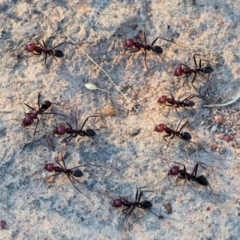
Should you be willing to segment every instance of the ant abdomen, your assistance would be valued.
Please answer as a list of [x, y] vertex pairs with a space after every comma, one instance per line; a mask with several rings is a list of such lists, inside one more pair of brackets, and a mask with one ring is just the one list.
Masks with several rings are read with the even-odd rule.
[[118, 207], [116, 208], [121, 207], [122, 207], [123, 201], [122, 199], [115, 199], [117, 200], [113, 200], [112, 206], [114, 207]]
[[83, 172], [82, 171], [78, 169], [75, 169], [72, 171], [72, 175], [76, 177], [82, 177], [83, 176]]
[[146, 201], [139, 202], [141, 203], [139, 205], [142, 207], [140, 208], [147, 209], [152, 207], [152, 203], [148, 201], [144, 200]]
[[88, 136], [92, 137], [96, 135], [96, 132], [92, 129], [86, 129], [85, 131], [87, 135]]
[[195, 103], [193, 101], [185, 100], [183, 102], [185, 106], [191, 107], [195, 105]]
[[153, 52], [157, 54], [162, 54], [163, 53], [163, 49], [159, 46], [156, 46], [152, 47]]
[[197, 176], [196, 180], [200, 185], [207, 186], [209, 185], [208, 181], [205, 176], [202, 175], [198, 177]]
[[192, 138], [190, 133], [188, 132], [182, 132], [181, 135], [182, 139], [188, 141], [192, 139], [190, 138]]
[[42, 103], [41, 108], [42, 110], [46, 110], [50, 107], [52, 103], [49, 101], [47, 100]]
[[57, 50], [53, 50], [53, 55], [56, 57], [61, 58], [65, 55], [64, 54], [61, 50], [55, 49]]
[[202, 68], [202, 72], [205, 73], [209, 74], [213, 72], [213, 68], [209, 65], [206, 66]]

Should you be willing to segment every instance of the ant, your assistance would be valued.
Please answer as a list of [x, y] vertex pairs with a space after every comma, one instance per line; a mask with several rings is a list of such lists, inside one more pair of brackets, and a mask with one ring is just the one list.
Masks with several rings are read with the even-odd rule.
[[206, 165], [205, 164], [201, 162], [197, 162], [194, 168], [193, 169], [192, 173], [188, 173], [186, 170], [186, 169], [185, 165], [177, 162], [173, 162], [175, 163], [183, 166], [183, 170], [182, 168], [181, 170], [179, 166], [174, 166], [170, 168], [170, 167], [167, 161], [167, 163], [170, 169], [167, 175], [178, 176], [176, 180], [176, 182], [180, 179], [184, 179], [184, 186], [186, 182], [186, 180], [191, 181], [189, 180], [194, 181], [203, 186], [208, 186], [211, 188], [208, 181], [205, 176], [201, 175], [202, 176], [197, 176], [198, 167], [200, 166], [204, 169], [206, 169]]
[[73, 129], [71, 125], [70, 124], [66, 122], [66, 123], [69, 127], [70, 128], [63, 126], [65, 125], [61, 125], [54, 130], [54, 134], [60, 135], [69, 134], [71, 135], [67, 137], [62, 140], [62, 141], [66, 141], [68, 138], [68, 140], [66, 144], [67, 146], [73, 137], [77, 137], [78, 135], [83, 136], [87, 136], [92, 138], [92, 137], [96, 135], [96, 133], [93, 129], [89, 129], [83, 130], [84, 127], [89, 118], [94, 117], [100, 117], [98, 116], [91, 116], [87, 117], [81, 127], [81, 129], [77, 130], [77, 120], [75, 116], [76, 129]]
[[146, 35], [144, 31], [144, 42], [146, 43], [142, 43], [142, 41], [140, 37], [139, 36], [142, 32], [143, 31], [139, 31], [139, 33], [135, 38], [139, 40], [139, 42], [134, 40], [135, 39], [130, 39], [126, 40], [124, 44], [126, 48], [131, 48], [135, 47], [135, 50], [131, 51], [131, 53], [134, 53], [139, 51], [142, 49], [144, 49], [144, 57], [145, 65], [148, 71], [149, 69], [146, 60], [147, 51], [151, 51], [159, 55], [163, 53], [163, 51], [162, 47], [158, 46], [153, 46], [158, 39], [162, 39], [169, 42], [173, 43], [173, 40], [169, 40], [161, 37], [157, 37], [151, 44], [152, 45], [147, 44]]
[[30, 43], [25, 46], [24, 50], [25, 50], [33, 54], [34, 55], [40, 55], [45, 54], [45, 65], [48, 70], [48, 68], [46, 62], [48, 54], [49, 56], [53, 56], [56, 61], [57, 61], [56, 56], [57, 58], [61, 58], [65, 55], [64, 54], [61, 50], [55, 49], [58, 47], [66, 43], [66, 44], [70, 44], [75, 45], [75, 44], [67, 42], [63, 42], [49, 49], [46, 45], [44, 41], [45, 40], [42, 40], [43, 44], [41, 44], [37, 39], [36, 43]]
[[195, 64], [195, 68], [193, 69], [188, 66], [184, 64], [182, 64], [178, 65], [176, 69], [175, 68], [174, 76], [180, 77], [178, 76], [186, 75], [183, 77], [187, 77], [193, 74], [194, 74], [194, 77], [191, 83], [194, 89], [198, 92], [198, 91], [194, 85], [195, 84], [193, 84], [196, 78], [197, 74], [199, 74], [204, 77], [206, 78], [207, 77], [202, 74], [209, 74], [213, 72], [213, 68], [208, 64], [204, 68], [202, 65], [202, 61], [209, 62], [211, 62], [207, 60], [203, 59], [201, 59], [200, 58], [199, 63], [197, 66], [196, 56], [202, 56], [199, 54], [195, 54], [194, 53], [193, 58]]
[[169, 139], [167, 146], [168, 147], [171, 140], [172, 139], [176, 136], [185, 141], [192, 143], [196, 145], [205, 152], [209, 154], [211, 156], [216, 159], [220, 159], [218, 158], [217, 158], [211, 154], [201, 146], [198, 144], [192, 141], [191, 142], [192, 137], [190, 133], [188, 132], [181, 132], [183, 128], [187, 125], [189, 125], [189, 121], [186, 121], [180, 128], [180, 125], [183, 119], [179, 122], [179, 123], [176, 130], [172, 129], [168, 127], [164, 124], [163, 123], [159, 124], [154, 127], [154, 131], [161, 133], [165, 132], [167, 134], [163, 136], [163, 139], [167, 142], [166, 138], [169, 137], [170, 137], [170, 141]]
[[151, 207], [152, 209], [152, 203], [149, 201], [145, 200], [140, 202], [143, 192], [153, 192], [148, 190], [144, 191], [140, 191], [140, 193], [139, 194], [139, 189], [143, 188], [147, 187], [146, 186], [144, 187], [138, 188], [135, 197], [135, 201], [133, 202], [131, 202], [121, 197], [118, 199], [113, 200], [112, 206], [118, 208], [123, 206], [126, 207], [126, 208], [122, 210], [123, 213], [129, 216], [133, 211], [136, 207], [143, 209], [147, 209], [154, 215], [159, 219], [160, 219], [164, 218], [160, 215], [159, 216], [150, 210]]
[[[50, 176], [48, 177], [51, 177], [59, 175], [62, 173], [64, 173], [68, 178], [77, 191], [85, 196], [89, 199], [90, 199], [89, 197], [82, 193], [79, 189], [74, 183], [74, 181], [78, 182], [79, 181], [75, 178], [79, 178], [83, 176], [83, 173], [80, 169], [79, 171], [79, 167], [85, 166], [88, 165], [102, 167], [98, 165], [86, 164], [84, 165], [84, 164], [68, 169], [66, 166], [64, 159], [61, 152], [59, 155], [60, 160], [56, 161], [59, 166], [55, 166], [54, 163], [49, 163], [45, 164], [44, 169], [49, 172], [55, 172], [57, 173]], [[62, 161], [63, 163], [63, 165], [59, 162]]]
[[173, 106], [180, 117], [179, 111], [178, 113], [177, 108], [184, 107], [190, 107], [195, 113], [195, 109], [194, 111], [193, 107], [195, 104], [191, 99], [197, 96], [193, 95], [191, 95], [185, 98], [181, 101], [179, 100], [175, 100], [174, 96], [171, 93], [171, 98], [170, 98], [165, 95], [159, 97], [157, 102], [160, 104], [164, 104], [168, 103], [170, 105], [166, 105], [163, 107], [168, 106]]
[[50, 107], [52, 103], [51, 102], [47, 100], [42, 103], [40, 107], [40, 92], [38, 95], [38, 106], [39, 108], [37, 110], [25, 103], [24, 104], [34, 112], [30, 113], [25, 113], [25, 116], [23, 120], [22, 121], [22, 126], [25, 127], [29, 126], [33, 123], [36, 118], [37, 120], [36, 126], [35, 128], [34, 135], [35, 135], [39, 120], [38, 117], [38, 115], [43, 114], [53, 114], [62, 116], [67, 117], [67, 116], [62, 114], [56, 113], [45, 113], [46, 110]]

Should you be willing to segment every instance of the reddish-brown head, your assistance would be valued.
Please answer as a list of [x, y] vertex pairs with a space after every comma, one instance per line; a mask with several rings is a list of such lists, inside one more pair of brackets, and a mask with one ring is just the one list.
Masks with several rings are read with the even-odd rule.
[[154, 127], [154, 131], [159, 132], [161, 133], [165, 131], [165, 124], [162, 123]]
[[179, 174], [179, 166], [174, 166], [171, 168], [170, 169], [168, 173], [168, 175], [170, 175], [175, 176]]
[[125, 47], [130, 48], [132, 48], [134, 45], [134, 41], [135, 43], [134, 39], [129, 39], [125, 41]]
[[54, 130], [54, 134], [60, 135], [64, 135], [66, 133], [66, 129], [64, 125], [61, 125]]
[[159, 97], [157, 102], [161, 104], [165, 104], [167, 101], [167, 96], [163, 95], [164, 96]]
[[24, 49], [25, 50], [29, 52], [34, 52], [36, 45], [33, 43], [29, 43], [31, 44], [26, 45]]
[[175, 69], [174, 76], [182, 76], [183, 72], [183, 68], [180, 66], [179, 66]]
[[45, 164], [44, 169], [49, 172], [53, 172], [54, 168], [54, 164], [52, 163], [47, 163], [49, 164]]
[[22, 126], [25, 127], [29, 126], [34, 122], [34, 118], [31, 117], [33, 116], [26, 114], [25, 118], [22, 120]]
[[114, 207], [118, 207], [116, 208], [121, 207], [122, 207], [122, 204], [123, 200], [121, 199], [115, 199], [117, 200], [113, 200], [112, 206]]

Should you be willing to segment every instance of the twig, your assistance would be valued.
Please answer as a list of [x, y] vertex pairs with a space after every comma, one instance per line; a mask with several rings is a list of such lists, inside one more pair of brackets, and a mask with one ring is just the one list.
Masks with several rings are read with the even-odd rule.
[[132, 105], [136, 112], [138, 112], [138, 111], [133, 105], [130, 101], [125, 95], [114, 82], [107, 72], [98, 64], [86, 53], [84, 49], [83, 49], [75, 42], [66, 34], [65, 34], [68, 39], [73, 43], [78, 46], [78, 47], [87, 57], [91, 62], [92, 60], [92, 63], [94, 63], [109, 79], [115, 87], [117, 91], [121, 93], [121, 94], [127, 102], [128, 103], [130, 103]]
[[230, 105], [236, 102], [240, 97], [240, 93], [238, 93], [238, 94], [235, 98], [228, 102], [220, 104], [215, 104], [207, 105], [203, 105], [203, 107], [221, 107]]

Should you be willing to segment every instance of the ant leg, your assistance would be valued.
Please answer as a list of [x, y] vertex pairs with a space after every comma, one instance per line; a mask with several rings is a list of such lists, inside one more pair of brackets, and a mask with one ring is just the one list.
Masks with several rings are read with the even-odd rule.
[[44, 46], [37, 40], [36, 39], [37, 44], [39, 44], [41, 48], [44, 48], [42, 49], [46, 48], [45, 44]]
[[57, 45], [50, 49], [53, 50], [58, 47], [64, 44], [65, 43], [75, 45], [75, 44], [67, 42], [63, 42]]
[[79, 190], [79, 189], [73, 182], [71, 178], [72, 177], [75, 181], [76, 179], [71, 176], [71, 177], [67, 175], [68, 178], [76, 190], [90, 200], [91, 200], [89, 197]]
[[47, 58], [47, 54], [45, 52], [45, 60], [44, 60], [46, 68], [48, 69], [46, 62]]
[[36, 131], [39, 121], [38, 117], [37, 120], [35, 128], [33, 136], [34, 134], [35, 136]]
[[24, 103], [27, 107], [34, 111], [36, 111], [36, 110], [28, 105], [29, 104]]
[[160, 39], [173, 43], [173, 41], [171, 40], [166, 39], [161, 37], [157, 37], [152, 43], [151, 46], [153, 46], [158, 39]]
[[72, 128], [72, 127], [67, 121], [66, 123], [70, 128], [71, 130]]
[[[189, 121], [187, 120], [181, 127], [179, 130], [179, 132], [187, 125], [189, 125]], [[182, 121], [182, 120], [181, 119], [181, 121]]]
[[71, 135], [63, 139], [62, 142], [66, 142], [67, 139], [69, 139], [66, 144], [67, 146], [73, 137], [73, 134], [71, 134]]
[[[47, 49], [47, 47], [44, 40], [42, 40], [43, 44], [45, 49]], [[41, 45], [41, 44], [40, 43], [40, 45]]]
[[40, 105], [40, 93], [38, 93], [38, 104], [39, 110], [41, 108]]
[[197, 162], [192, 172], [192, 174], [195, 178], [196, 177], [198, 168], [198, 162]]
[[134, 208], [134, 207], [127, 213], [126, 211], [132, 207], [130, 206], [129, 206], [121, 211], [123, 212], [123, 213], [127, 215], [130, 215]]
[[88, 120], [89, 118], [94, 117], [100, 117], [98, 116], [91, 116], [87, 117], [83, 124], [81, 128], [81, 132], [82, 131], [84, 126]]
[[144, 51], [144, 55], [145, 65], [148, 71], [149, 71], [149, 70], [147, 63], [146, 56], [147, 54], [145, 49]]

